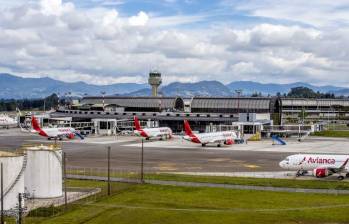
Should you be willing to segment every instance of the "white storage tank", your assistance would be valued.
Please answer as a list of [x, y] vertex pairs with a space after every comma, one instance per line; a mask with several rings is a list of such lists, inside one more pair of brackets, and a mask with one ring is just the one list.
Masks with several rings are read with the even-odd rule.
[[26, 150], [28, 161], [27, 168], [25, 172], [25, 192], [29, 194], [29, 197], [34, 198], [49, 198], [60, 197], [63, 195], [62, 182], [62, 150], [59, 148], [50, 147], [41, 145], [41, 146], [30, 147], [26, 148]]
[[8, 210], [13, 209], [17, 206], [18, 202], [18, 193], [24, 193], [24, 174], [26, 167], [26, 158], [22, 155], [18, 155], [14, 153], [0, 151], [0, 161], [3, 165], [3, 182], [4, 204], [4, 210]]

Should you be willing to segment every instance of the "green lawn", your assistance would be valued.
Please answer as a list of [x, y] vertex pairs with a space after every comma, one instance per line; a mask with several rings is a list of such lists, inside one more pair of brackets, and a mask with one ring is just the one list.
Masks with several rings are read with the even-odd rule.
[[[227, 184], [244, 185], [261, 186], [280, 187], [303, 188], [335, 189], [349, 190], [349, 182], [346, 181], [330, 180], [323, 179], [320, 181], [315, 178], [312, 180], [286, 179], [259, 178], [233, 177], [211, 176], [203, 176], [175, 174], [157, 173], [145, 173], [145, 179], [152, 180], [165, 180], [176, 181], [193, 182], [212, 183]], [[121, 173], [116, 172], [112, 172], [111, 175], [113, 177], [128, 178], [133, 179], [140, 179], [140, 174], [123, 172]], [[87, 173], [79, 172], [79, 170], [74, 170], [74, 172], [67, 172], [72, 174], [100, 176], [107, 176], [107, 172], [94, 172], [92, 171]]]
[[[115, 195], [108, 197], [101, 197], [95, 200], [82, 201], [69, 209], [66, 213], [51, 218], [29, 217], [25, 223], [39, 223], [43, 224], [60, 223], [74, 224], [83, 223], [89, 224], [108, 223], [135, 223], [139, 224], [154, 223], [167, 223], [171, 224], [186, 223], [297, 223], [347, 223], [349, 219], [349, 195], [341, 196], [313, 194], [268, 192], [211, 188], [176, 187], [153, 185], [124, 185], [114, 184], [113, 187], [119, 187], [120, 191], [114, 191]], [[89, 181], [69, 181], [69, 186], [94, 186], [103, 187], [106, 183]]]
[[342, 137], [346, 138], [349, 137], [349, 132], [347, 129], [346, 131], [344, 130], [340, 131], [342, 130], [325, 130], [327, 131], [316, 132], [311, 135], [315, 136], [330, 137]]
[[340, 130], [344, 130], [349, 131], [349, 127], [345, 124], [332, 124], [324, 126], [326, 127], [330, 130], [338, 130], [336, 131]]
[[288, 179], [257, 178], [235, 177], [204, 176], [185, 175], [173, 174], [164, 174], [149, 174], [145, 176], [146, 179], [163, 180], [178, 181], [191, 182], [214, 183], [225, 184], [246, 185], [257, 186], [280, 187], [301, 188], [324, 189], [334, 189], [349, 190], [349, 182], [345, 181], [331, 180], [327, 180], [325, 179], [319, 180], [315, 178], [312, 180]]

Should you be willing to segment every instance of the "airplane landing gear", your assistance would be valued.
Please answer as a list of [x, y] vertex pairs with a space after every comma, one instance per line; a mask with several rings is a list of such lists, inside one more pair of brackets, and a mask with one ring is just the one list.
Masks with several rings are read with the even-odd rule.
[[221, 146], [220, 142], [217, 146], [217, 147], [221, 147]]
[[308, 172], [304, 170], [298, 170], [296, 174], [296, 177], [303, 176]]
[[202, 142], [202, 147], [205, 147], [207, 145], [203, 143]]
[[343, 180], [344, 178], [344, 176], [340, 175], [336, 178], [338, 178], [338, 180]]
[[349, 173], [346, 173], [345, 177], [346, 176], [348, 179], [349, 177]]

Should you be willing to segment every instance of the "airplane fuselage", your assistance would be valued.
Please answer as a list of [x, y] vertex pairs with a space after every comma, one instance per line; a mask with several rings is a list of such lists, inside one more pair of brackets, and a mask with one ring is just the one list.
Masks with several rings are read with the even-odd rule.
[[10, 117], [6, 116], [0, 116], [0, 127], [12, 127], [17, 125], [17, 121], [14, 119]]
[[[324, 167], [340, 167], [349, 157], [349, 155], [331, 155], [311, 154], [298, 154], [296, 155], [288, 156], [285, 160], [281, 161], [279, 165], [285, 169], [298, 171], [296, 170], [308, 170], [308, 171], [319, 168]], [[348, 169], [348, 167], [345, 168]]]
[[192, 136], [184, 136], [184, 139], [195, 143], [206, 144], [212, 143], [216, 143], [233, 144], [232, 140], [233, 142], [236, 138], [237, 140], [237, 135], [233, 132], [227, 131], [223, 131], [225, 132], [218, 132], [208, 133], [196, 134]]
[[41, 133], [40, 131], [39, 133], [40, 135], [51, 138], [56, 138], [64, 136], [68, 136], [73, 134], [77, 131], [73, 128], [43, 128]]
[[146, 128], [134, 131], [135, 135], [140, 136], [141, 136], [148, 139], [158, 137], [163, 138], [161, 137], [166, 137], [170, 138], [172, 135], [172, 131], [170, 128], [166, 127], [163, 127], [159, 128]]

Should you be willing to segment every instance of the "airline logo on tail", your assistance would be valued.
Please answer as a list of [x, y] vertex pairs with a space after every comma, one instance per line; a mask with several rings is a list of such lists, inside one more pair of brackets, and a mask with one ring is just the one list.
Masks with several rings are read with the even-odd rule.
[[139, 121], [137, 116], [134, 116], [134, 124], [136, 131], [135, 129], [135, 134], [143, 137], [147, 138], [149, 137], [146, 132], [142, 129]]
[[142, 129], [139, 121], [137, 116], [134, 116], [134, 124], [135, 128], [137, 131], [141, 131]]
[[195, 143], [201, 143], [201, 141], [199, 139], [193, 132], [188, 121], [186, 120], [184, 120], [184, 128], [185, 134], [189, 137], [190, 141], [194, 142]]
[[32, 126], [35, 131], [37, 131], [39, 135], [46, 137], [48, 137], [47, 133], [44, 132], [41, 128], [37, 120], [33, 115], [32, 117]]

